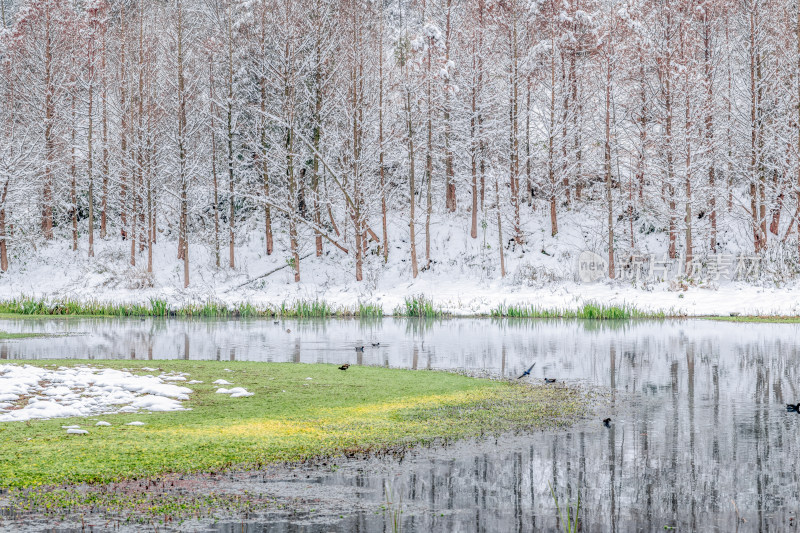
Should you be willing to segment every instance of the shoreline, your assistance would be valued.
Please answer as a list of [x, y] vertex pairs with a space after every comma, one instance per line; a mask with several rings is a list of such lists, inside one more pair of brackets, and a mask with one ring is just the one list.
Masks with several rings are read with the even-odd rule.
[[[547, 308], [529, 304], [499, 305], [488, 312], [458, 312], [421, 295], [406, 298], [402, 304], [387, 312], [379, 303], [359, 303], [355, 306], [338, 305], [322, 300], [296, 300], [290, 303], [258, 305], [250, 303], [229, 304], [215, 300], [200, 301], [182, 306], [170, 305], [166, 300], [152, 299], [146, 303], [132, 303], [92, 300], [38, 299], [23, 298], [0, 301], [0, 319], [95, 318], [187, 318], [298, 319], [308, 318], [365, 319], [398, 318], [458, 319], [561, 319], [606, 320], [661, 319], [675, 320], [696, 319], [739, 322], [800, 323], [800, 314], [742, 313], [738, 312], [691, 314], [674, 310], [645, 310], [626, 303], [619, 305], [608, 305], [594, 301], [588, 301], [579, 306]], [[0, 331], [0, 340], [14, 339], [16, 335], [4, 336]]]

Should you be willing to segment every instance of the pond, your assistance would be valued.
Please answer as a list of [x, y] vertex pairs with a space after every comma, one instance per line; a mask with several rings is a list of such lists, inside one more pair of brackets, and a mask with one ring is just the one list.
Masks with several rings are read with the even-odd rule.
[[[800, 402], [800, 326], [789, 324], [746, 324], [698, 320], [597, 322], [588, 321], [460, 319], [425, 321], [407, 319], [357, 320], [284, 320], [22, 319], [0, 321], [0, 331], [52, 333], [67, 336], [0, 341], [0, 359], [163, 359], [230, 360], [377, 365], [403, 368], [460, 370], [514, 378], [535, 361], [531, 382], [541, 383], [543, 378], [610, 389], [610, 404], [599, 406], [597, 416], [566, 431], [544, 432], [417, 450], [403, 458], [345, 462], [337, 468], [285, 468], [248, 481], [266, 491], [295, 492], [321, 501], [314, 513], [265, 516], [244, 524], [244, 531], [392, 531], [397, 508], [403, 531], [523, 531], [559, 528], [551, 485], [563, 504], [581, 502], [582, 531], [718, 530], [723, 531], [778, 531], [795, 527], [800, 500], [800, 414], [787, 412], [784, 404]], [[238, 522], [208, 526], [212, 531], [242, 531]], [[611, 417], [608, 428], [600, 420]]]

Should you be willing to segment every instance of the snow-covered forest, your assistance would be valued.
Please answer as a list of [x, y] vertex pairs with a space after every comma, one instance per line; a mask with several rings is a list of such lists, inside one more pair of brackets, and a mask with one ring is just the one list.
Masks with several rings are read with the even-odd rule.
[[192, 288], [196, 273], [221, 272], [244, 279], [282, 265], [298, 282], [318, 268], [360, 282], [388, 275], [398, 284], [436, 272], [496, 279], [507, 277], [565, 278], [580, 251], [591, 250], [606, 259], [610, 278], [635, 254], [665, 254], [687, 265], [720, 254], [745, 254], [765, 260], [774, 276], [789, 280], [798, 270], [800, 185], [800, 8], [795, 0], [67, 0], [0, 0], [0, 270], [17, 281], [37, 265], [79, 265], [90, 272], [123, 267], [147, 287], [156, 272], [168, 272], [167, 284]]

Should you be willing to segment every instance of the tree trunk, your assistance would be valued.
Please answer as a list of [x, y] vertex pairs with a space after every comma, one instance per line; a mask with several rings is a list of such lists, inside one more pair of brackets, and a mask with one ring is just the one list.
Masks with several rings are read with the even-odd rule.
[[42, 205], [42, 216], [41, 225], [44, 238], [48, 240], [53, 239], [53, 166], [55, 159], [55, 136], [53, 131], [55, 116], [55, 103], [54, 98], [55, 88], [53, 82], [53, 57], [52, 42], [53, 42], [51, 13], [50, 9], [44, 9], [46, 38], [45, 61], [45, 133], [44, 137], [45, 143], [45, 166]]
[[[76, 144], [76, 131], [77, 127], [76, 118], [76, 97], [74, 93], [71, 97], [71, 149], [70, 147], [71, 155], [70, 173], [71, 183], [71, 210], [72, 232], [72, 247], [73, 251], [77, 251], [78, 247], [78, 235], [77, 218], [78, 214], [77, 181]], [[74, 86], [75, 79], [71, 82]], [[73, 69], [75, 68], [73, 59]]]
[[214, 232], [215, 265], [218, 269], [221, 265], [220, 248], [220, 228], [219, 205], [219, 190], [217, 170], [217, 151], [215, 121], [214, 86], [213, 61], [209, 59], [209, 92], [211, 152], [211, 165], [213, 192]]
[[8, 249], [8, 236], [6, 232], [6, 202], [8, 190], [8, 180], [6, 180], [2, 192], [0, 195], [0, 271], [6, 272], [9, 268], [7, 247]]
[[448, 75], [446, 82], [444, 97], [444, 122], [445, 126], [444, 139], [445, 147], [446, 207], [449, 212], [456, 212], [456, 188], [454, 175], [453, 154], [451, 146], [452, 127], [451, 120], [451, 92], [449, 86], [449, 77], [453, 75], [450, 68], [451, 26], [451, 18], [452, 0], [446, 0], [446, 7], [447, 11], [446, 16], [445, 41], [445, 58]]
[[[614, 233], [613, 200], [612, 191], [613, 187], [611, 147], [611, 126], [612, 114], [611, 101], [612, 79], [612, 57], [606, 57], [605, 103], [604, 138], [604, 166], [608, 232], [608, 270], [609, 278], [614, 279], [615, 275], [614, 248]], [[613, 53], [613, 50], [606, 53]]]
[[411, 103], [411, 92], [409, 88], [406, 88], [406, 96], [405, 101], [408, 138], [409, 170], [410, 217], [409, 222], [410, 248], [412, 271], [412, 278], [418, 277], [418, 265], [416, 249], [415, 220], [415, 163], [414, 136], [413, 121]]

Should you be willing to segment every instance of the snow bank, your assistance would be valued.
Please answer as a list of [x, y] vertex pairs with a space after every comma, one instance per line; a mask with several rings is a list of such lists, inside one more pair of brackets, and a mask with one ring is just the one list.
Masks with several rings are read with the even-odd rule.
[[[0, 364], [0, 401], [14, 403], [3, 403], [5, 411], [0, 411], [0, 422], [85, 416], [126, 412], [137, 412], [141, 410], [160, 412], [185, 410], [181, 402], [188, 399], [192, 389], [164, 382], [171, 377], [136, 376], [130, 372], [111, 369], [100, 369], [84, 366], [69, 368], [48, 369], [29, 365]], [[67, 427], [69, 431], [78, 427]]]

